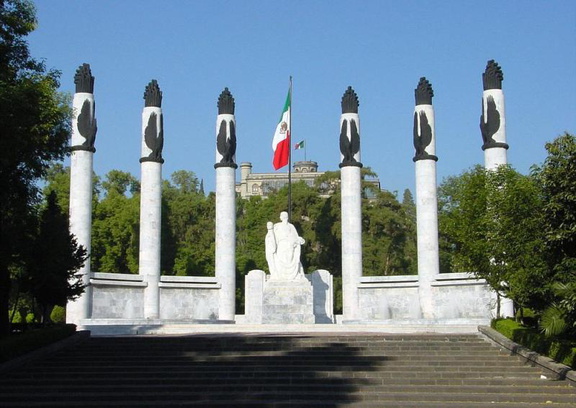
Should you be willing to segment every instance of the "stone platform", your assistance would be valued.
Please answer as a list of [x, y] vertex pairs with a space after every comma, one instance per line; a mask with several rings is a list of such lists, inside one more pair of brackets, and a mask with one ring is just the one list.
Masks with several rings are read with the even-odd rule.
[[286, 335], [310, 334], [341, 335], [351, 335], [364, 333], [381, 334], [408, 334], [413, 333], [461, 334], [478, 333], [478, 325], [487, 325], [489, 321], [481, 319], [456, 319], [442, 322], [427, 320], [382, 321], [377, 324], [357, 322], [347, 322], [340, 324], [254, 324], [244, 323], [244, 315], [238, 315], [236, 324], [227, 324], [223, 322], [219, 324], [202, 324], [196, 321], [165, 322], [160, 320], [102, 319], [87, 319], [83, 321], [79, 329], [90, 330], [93, 336], [138, 335], [181, 335], [204, 334], [236, 334], [240, 335], [261, 334]]

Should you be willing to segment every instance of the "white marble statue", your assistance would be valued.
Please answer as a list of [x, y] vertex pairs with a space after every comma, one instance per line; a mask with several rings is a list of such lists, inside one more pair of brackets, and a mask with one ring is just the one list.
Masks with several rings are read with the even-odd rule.
[[274, 224], [271, 222], [267, 222], [267, 234], [265, 240], [266, 257], [271, 275], [271, 280], [294, 281], [294, 280], [305, 279], [302, 266], [300, 262], [301, 246], [306, 242], [303, 238], [299, 236], [294, 226], [288, 222], [288, 216], [287, 212], [281, 212], [280, 217], [281, 222]]

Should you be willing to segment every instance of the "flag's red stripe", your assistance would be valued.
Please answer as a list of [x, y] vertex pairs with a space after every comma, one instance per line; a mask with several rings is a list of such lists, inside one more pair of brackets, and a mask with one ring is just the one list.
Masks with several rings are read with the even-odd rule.
[[290, 148], [290, 139], [289, 134], [285, 139], [279, 142], [274, 153], [273, 164], [275, 170], [277, 170], [284, 166], [288, 165]]

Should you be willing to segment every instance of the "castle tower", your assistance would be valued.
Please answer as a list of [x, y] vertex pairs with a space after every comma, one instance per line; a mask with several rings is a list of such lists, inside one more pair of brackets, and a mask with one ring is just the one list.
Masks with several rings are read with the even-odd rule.
[[249, 162], [242, 162], [240, 165], [241, 178], [240, 189], [241, 197], [244, 197], [248, 195], [248, 187], [247, 180], [249, 176], [252, 172], [252, 164]]
[[[234, 97], [226, 87], [217, 100], [218, 114], [216, 124], [216, 162], [214, 166], [216, 170], [216, 226], [215, 249], [215, 272], [217, 280], [221, 285], [219, 299], [219, 320], [235, 320], [235, 295], [236, 289], [235, 268], [236, 212], [235, 173], [237, 166], [235, 162], [236, 144], [236, 126], [234, 113], [235, 107]], [[244, 166], [243, 173], [248, 170], [248, 166]]]
[[[84, 64], [77, 69], [75, 76], [75, 83], [76, 87], [73, 99], [73, 108], [71, 150], [70, 208], [70, 232], [76, 237], [78, 244], [85, 247], [90, 256], [91, 250], [92, 196], [93, 187], [92, 183], [94, 144], [97, 131], [97, 124], [95, 116], [94, 81], [89, 64]], [[82, 268], [78, 272], [83, 283], [86, 287], [84, 293], [74, 301], [68, 302], [66, 314], [67, 322], [79, 325], [82, 319], [91, 318], [92, 300], [92, 289], [90, 285], [90, 278], [91, 266], [89, 257]]]
[[422, 76], [415, 91], [415, 103], [413, 137], [415, 152], [414, 156], [416, 179], [417, 240], [419, 294], [422, 317], [429, 319], [434, 319], [434, 305], [431, 284], [439, 273], [438, 219], [437, 206], [436, 163], [438, 159], [435, 150], [435, 120], [432, 102], [433, 90], [429, 81]]
[[160, 317], [160, 300], [159, 292], [161, 248], [161, 205], [162, 165], [164, 161], [162, 157], [163, 142], [163, 116], [161, 106], [162, 94], [156, 80], [152, 80], [146, 87], [144, 95], [145, 105], [142, 116], [141, 169], [140, 235], [139, 264], [139, 271], [147, 285], [144, 291], [144, 318], [149, 319], [156, 319]]
[[358, 97], [352, 88], [348, 87], [343, 96], [341, 102], [342, 112], [340, 122], [341, 131], [340, 135], [341, 169], [341, 206], [342, 228], [342, 274], [343, 296], [343, 316], [345, 320], [356, 320], [360, 318], [359, 311], [359, 298], [358, 287], [362, 273], [362, 228], [361, 205], [361, 172], [362, 164], [360, 160], [360, 130], [358, 110], [359, 104]]

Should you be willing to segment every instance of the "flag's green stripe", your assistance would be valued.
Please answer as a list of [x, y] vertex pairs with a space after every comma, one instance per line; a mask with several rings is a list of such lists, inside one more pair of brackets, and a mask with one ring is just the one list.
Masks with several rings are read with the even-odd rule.
[[279, 121], [280, 122], [282, 121], [284, 113], [290, 108], [291, 100], [291, 96], [290, 91], [289, 89], [287, 96], [283, 110], [280, 118]]

